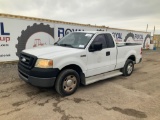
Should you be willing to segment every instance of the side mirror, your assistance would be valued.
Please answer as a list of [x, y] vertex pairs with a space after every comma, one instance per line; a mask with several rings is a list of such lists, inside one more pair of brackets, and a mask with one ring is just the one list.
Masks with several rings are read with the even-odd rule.
[[98, 42], [97, 42], [93, 44], [92, 44], [89, 49], [89, 52], [99, 51], [102, 50], [102, 43]]

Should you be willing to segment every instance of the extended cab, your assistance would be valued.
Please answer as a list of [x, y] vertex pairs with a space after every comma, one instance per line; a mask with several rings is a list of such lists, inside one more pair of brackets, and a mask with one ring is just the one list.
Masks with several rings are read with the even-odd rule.
[[117, 44], [113, 38], [111, 33], [107, 32], [97, 31], [84, 31], [82, 32], [74, 32], [67, 35], [61, 39], [53, 45], [49, 46], [23, 50], [19, 57], [18, 69], [20, 78], [29, 83], [35, 86], [46, 87], [55, 87], [56, 91], [60, 94], [64, 96], [72, 94], [76, 91], [80, 83], [81, 84], [87, 85], [97, 81], [102, 80], [116, 76], [121, 75], [128, 76], [132, 74], [134, 68], [134, 64], [141, 62], [142, 58], [142, 52], [141, 45], [134, 43], [125, 43]]

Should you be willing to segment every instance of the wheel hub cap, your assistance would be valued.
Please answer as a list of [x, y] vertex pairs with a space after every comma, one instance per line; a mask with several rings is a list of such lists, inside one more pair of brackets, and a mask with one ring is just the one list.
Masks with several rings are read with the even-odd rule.
[[69, 92], [73, 91], [76, 87], [77, 83], [77, 80], [75, 76], [71, 75], [70, 75], [66, 77], [63, 83], [63, 87], [64, 91]]
[[67, 80], [67, 85], [68, 87], [72, 86], [73, 83], [72, 80]]
[[130, 74], [131, 73], [133, 69], [133, 65], [130, 63], [127, 68], [128, 74]]

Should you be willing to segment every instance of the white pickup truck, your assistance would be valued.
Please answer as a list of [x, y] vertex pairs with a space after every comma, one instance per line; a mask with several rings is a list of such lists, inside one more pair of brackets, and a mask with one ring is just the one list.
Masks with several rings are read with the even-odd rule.
[[125, 43], [117, 44], [113, 38], [111, 33], [107, 32], [97, 31], [84, 31], [80, 32], [74, 32], [67, 35], [51, 46], [48, 46], [31, 49], [27, 49], [22, 51], [19, 57], [18, 69], [20, 78], [29, 83], [35, 86], [44, 87], [55, 87], [56, 91], [63, 96], [71, 95], [75, 92], [80, 84], [88, 85], [97, 81], [102, 80], [116, 76], [121, 75], [128, 76], [132, 74], [134, 68], [134, 64], [141, 62], [142, 58], [142, 45], [137, 44], [133, 43]]

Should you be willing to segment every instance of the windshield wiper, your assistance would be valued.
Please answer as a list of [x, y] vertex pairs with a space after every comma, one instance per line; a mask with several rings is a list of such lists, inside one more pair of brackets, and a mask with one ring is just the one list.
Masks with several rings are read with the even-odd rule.
[[73, 48], [73, 46], [69, 44], [57, 44], [58, 46], [62, 46], [69, 47]]

